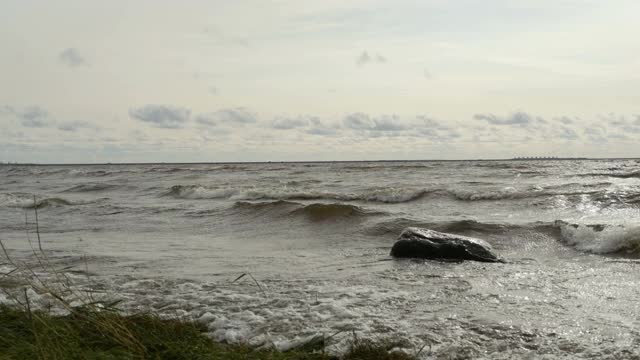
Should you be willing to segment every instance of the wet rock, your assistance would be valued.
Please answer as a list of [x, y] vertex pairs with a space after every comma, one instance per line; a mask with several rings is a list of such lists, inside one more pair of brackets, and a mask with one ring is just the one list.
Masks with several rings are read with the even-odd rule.
[[439, 232], [433, 230], [410, 227], [403, 231], [396, 242], [392, 247], [390, 255], [397, 258], [413, 258], [432, 259], [455, 260], [471, 260], [485, 262], [504, 262], [493, 251], [490, 244], [483, 240], [475, 238], [452, 234]]

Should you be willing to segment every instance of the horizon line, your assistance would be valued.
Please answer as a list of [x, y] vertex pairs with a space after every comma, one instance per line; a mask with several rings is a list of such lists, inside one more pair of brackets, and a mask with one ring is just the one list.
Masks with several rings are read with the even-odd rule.
[[542, 157], [514, 157], [512, 158], [491, 158], [461, 159], [425, 159], [405, 160], [401, 159], [385, 160], [285, 160], [261, 161], [218, 161], [170, 162], [107, 162], [85, 163], [80, 162], [68, 163], [54, 163], [0, 162], [0, 166], [88, 166], [111, 165], [196, 165], [219, 164], [223, 165], [228, 164], [254, 164], [293, 163], [355, 163], [378, 162], [452, 162], [475, 161], [560, 161], [583, 160], [640, 160], [640, 157]]

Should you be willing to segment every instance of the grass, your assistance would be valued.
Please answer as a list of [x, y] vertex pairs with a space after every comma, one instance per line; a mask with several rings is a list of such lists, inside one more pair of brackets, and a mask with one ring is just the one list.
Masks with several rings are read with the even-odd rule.
[[30, 312], [20, 308], [3, 305], [0, 308], [0, 360], [39, 359], [86, 359], [105, 360], [109, 359], [234, 360], [294, 360], [375, 360], [411, 360], [415, 357], [399, 352], [388, 352], [393, 343], [386, 341], [375, 342], [362, 340], [353, 342], [350, 350], [340, 358], [328, 355], [313, 347], [285, 352], [273, 350], [260, 350], [244, 345], [217, 343], [203, 334], [206, 329], [196, 323], [174, 319], [166, 320], [151, 314], [140, 314], [125, 316], [111, 311], [101, 312], [85, 309], [79, 309], [66, 316], [54, 316], [44, 312]]

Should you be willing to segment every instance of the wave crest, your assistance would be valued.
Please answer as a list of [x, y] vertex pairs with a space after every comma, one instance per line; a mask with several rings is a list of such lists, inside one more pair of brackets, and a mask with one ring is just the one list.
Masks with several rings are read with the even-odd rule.
[[635, 256], [640, 256], [640, 226], [627, 227], [623, 225], [599, 225], [572, 224], [562, 221], [556, 221], [556, 225], [560, 231], [562, 241], [578, 250], [598, 254], [615, 254]]
[[71, 187], [61, 192], [94, 192], [110, 190], [119, 187], [118, 185], [110, 184], [98, 183], [93, 184], [82, 184]]
[[307, 205], [295, 202], [279, 200], [268, 202], [248, 202], [242, 201], [236, 202], [232, 208], [233, 211], [238, 212], [242, 215], [262, 215], [273, 216], [281, 218], [301, 216], [312, 221], [320, 221], [346, 219], [382, 214], [374, 211], [366, 210], [358, 206], [338, 203], [315, 203]]
[[240, 190], [232, 188], [219, 188], [209, 187], [197, 185], [174, 185], [168, 190], [160, 194], [160, 196], [168, 196], [181, 199], [189, 199], [193, 200], [202, 199], [222, 199], [245, 200], [325, 200], [348, 201], [361, 201], [387, 203], [400, 203], [414, 201], [436, 191], [433, 190], [421, 189], [406, 189], [398, 188], [372, 189], [366, 190], [360, 193], [336, 193], [325, 191], [299, 190], [283, 188], [279, 189]]
[[462, 190], [452, 190], [448, 192], [457, 200], [468, 201], [498, 200], [530, 198], [546, 196], [551, 195], [547, 192], [538, 190], [518, 190], [512, 187], [508, 187], [500, 190], [486, 190], [482, 191]]
[[403, 218], [396, 218], [396, 219], [380, 222], [366, 229], [365, 233], [368, 235], [378, 236], [387, 235], [396, 235], [406, 228], [411, 227], [426, 228], [435, 230], [440, 232], [453, 233], [460, 233], [462, 234], [471, 232], [485, 234], [495, 234], [502, 233], [516, 226], [503, 224], [479, 222], [475, 220], [466, 219], [440, 222], [425, 222]]
[[161, 196], [168, 196], [180, 199], [222, 199], [229, 198], [238, 192], [232, 189], [217, 189], [209, 188], [199, 185], [174, 185], [167, 191], [161, 194]]
[[[59, 198], [54, 198], [48, 198], [40, 200], [37, 201], [35, 207], [39, 209], [49, 207], [56, 207], [73, 205], [73, 203], [72, 202], [65, 199]], [[25, 206], [25, 208], [33, 208], [34, 206], [32, 203], [31, 205]]]
[[[367, 215], [368, 212], [357, 206], [344, 204], [328, 204], [316, 203], [314, 204], [307, 205], [299, 209], [294, 210], [291, 214], [302, 214], [313, 221], [321, 221], [337, 219], [342, 219], [356, 217], [361, 217]], [[369, 214], [373, 214], [370, 211]]]
[[610, 173], [612, 172], [606, 173], [593, 173], [581, 174], [577, 176], [586, 177], [603, 177], [624, 178], [640, 178], [640, 171], [634, 171], [630, 172], [624, 172]]

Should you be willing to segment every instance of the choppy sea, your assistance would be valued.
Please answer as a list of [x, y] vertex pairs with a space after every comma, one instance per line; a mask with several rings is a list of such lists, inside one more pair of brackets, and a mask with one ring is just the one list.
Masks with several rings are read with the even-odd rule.
[[[379, 338], [398, 336], [408, 340], [407, 351], [423, 347], [423, 358], [640, 358], [640, 160], [612, 160], [520, 161], [382, 162], [26, 166], [0, 165], [0, 239], [15, 262], [34, 262], [35, 206], [42, 245], [51, 266], [66, 272], [78, 287], [87, 287], [118, 300], [123, 311], [150, 311], [197, 320], [208, 326], [210, 336], [218, 340], [288, 348], [318, 334], [333, 335], [330, 350], [339, 351], [353, 336]], [[409, 225], [485, 239], [508, 263], [500, 264], [391, 259], [387, 254], [401, 231]], [[45, 306], [46, 299], [30, 289], [32, 302]], [[10, 262], [1, 258], [0, 272], [12, 271]]]

